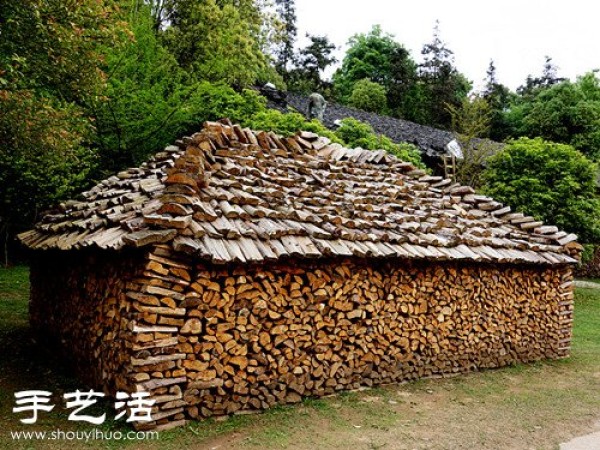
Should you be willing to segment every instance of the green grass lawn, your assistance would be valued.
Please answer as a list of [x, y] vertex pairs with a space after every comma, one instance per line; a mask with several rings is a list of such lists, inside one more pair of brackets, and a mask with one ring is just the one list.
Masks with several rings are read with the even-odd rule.
[[[366, 449], [557, 449], [559, 443], [600, 428], [600, 290], [584, 289], [577, 290], [574, 336], [571, 359], [522, 365], [445, 379], [427, 380], [401, 385], [394, 385], [322, 399], [308, 399], [296, 406], [275, 408], [260, 415], [236, 416], [224, 421], [193, 423], [183, 428], [161, 433], [159, 441], [69, 441], [13, 440], [9, 432], [17, 430], [51, 431], [56, 429], [90, 431], [94, 426], [87, 424], [76, 424], [67, 420], [68, 412], [60, 407], [49, 413], [41, 413], [36, 425], [22, 426], [13, 412], [14, 392], [27, 389], [44, 389], [55, 393], [57, 404], [62, 393], [86, 388], [78, 383], [56, 355], [34, 340], [27, 320], [28, 272], [26, 266], [0, 270], [0, 449], [72, 449], [85, 448], [102, 449], [123, 448], [156, 450], [231, 449]], [[99, 428], [105, 431], [130, 431], [123, 423], [107, 422]], [[97, 412], [113, 415], [105, 403], [96, 407]]]

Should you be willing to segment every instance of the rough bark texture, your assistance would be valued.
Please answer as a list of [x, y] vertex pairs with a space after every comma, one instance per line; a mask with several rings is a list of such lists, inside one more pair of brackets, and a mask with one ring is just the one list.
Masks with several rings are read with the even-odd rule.
[[84, 378], [92, 386], [113, 394], [114, 390], [149, 391], [157, 401], [151, 422], [143, 427], [163, 429], [182, 424], [191, 419], [263, 409], [279, 404], [299, 402], [304, 396], [322, 396], [342, 390], [502, 366], [509, 364], [569, 356], [573, 302], [572, 273], [570, 266], [532, 266], [410, 262], [401, 260], [336, 259], [277, 262], [265, 265], [239, 265], [221, 266], [197, 264], [171, 253], [169, 246], [158, 246], [143, 258], [122, 255], [110, 257], [64, 255], [61, 260], [42, 258], [32, 268], [31, 324], [40, 332], [60, 339]]

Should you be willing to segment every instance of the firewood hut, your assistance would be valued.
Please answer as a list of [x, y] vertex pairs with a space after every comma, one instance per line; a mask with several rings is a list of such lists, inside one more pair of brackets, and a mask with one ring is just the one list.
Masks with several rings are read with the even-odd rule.
[[32, 252], [30, 314], [32, 327], [47, 340], [57, 341], [83, 382], [107, 393], [148, 391], [157, 400], [149, 427], [163, 429], [184, 424], [187, 420], [254, 411], [347, 390], [427, 377], [441, 376], [569, 355], [573, 308], [573, 266], [582, 251], [574, 236], [536, 221], [470, 189], [430, 175], [383, 151], [349, 149], [306, 131], [290, 137], [244, 129], [227, 121], [205, 123], [201, 132], [176, 142], [139, 167], [122, 171], [47, 214], [35, 228], [18, 236]]

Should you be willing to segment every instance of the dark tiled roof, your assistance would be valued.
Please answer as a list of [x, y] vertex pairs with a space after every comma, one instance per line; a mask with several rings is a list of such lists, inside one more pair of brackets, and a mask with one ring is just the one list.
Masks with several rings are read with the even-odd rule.
[[[457, 138], [453, 132], [443, 130], [388, 116], [372, 113], [331, 102], [329, 102], [325, 111], [323, 123], [327, 128], [336, 129], [336, 121], [351, 117], [371, 125], [376, 133], [385, 135], [395, 142], [406, 142], [416, 145], [428, 158], [440, 158], [447, 153], [446, 145]], [[268, 99], [268, 107], [284, 112], [288, 112], [290, 108], [306, 115], [308, 110], [308, 97], [290, 93], [285, 96], [286, 101], [281, 100], [281, 93], [277, 91], [272, 91], [280, 95], [276, 98], [263, 90], [261, 91]], [[502, 144], [489, 140], [474, 139], [471, 144], [476, 145], [482, 142], [500, 149]]]
[[128, 246], [139, 247], [160, 243], [172, 245], [175, 249], [215, 263], [258, 262], [286, 257], [314, 258], [327, 256], [394, 257], [414, 259], [559, 264], [575, 262], [576, 237], [517, 213], [490, 198], [474, 194], [472, 189], [427, 174], [385, 152], [343, 148], [311, 133], [301, 133], [291, 139], [219, 123], [206, 123], [202, 131], [165, 149], [140, 167], [124, 171], [104, 181], [83, 194], [83, 200], [65, 202], [60, 209], [49, 214], [32, 230], [18, 236], [31, 249], [77, 249], [87, 247], [118, 249]]

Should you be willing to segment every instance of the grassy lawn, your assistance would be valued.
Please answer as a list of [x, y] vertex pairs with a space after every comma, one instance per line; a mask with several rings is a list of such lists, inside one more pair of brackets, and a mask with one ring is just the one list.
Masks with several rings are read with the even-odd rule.
[[[9, 432], [18, 430], [39, 431], [91, 431], [93, 425], [68, 422], [68, 411], [57, 406], [51, 413], [41, 413], [36, 425], [21, 425], [16, 414], [12, 413], [15, 391], [29, 389], [44, 389], [56, 393], [56, 404], [62, 393], [84, 388], [73, 379], [55, 356], [34, 341], [27, 322], [28, 272], [25, 266], [0, 270], [0, 449], [94, 448], [99, 449], [123, 448], [157, 450], [184, 449], [354, 449], [558, 449], [559, 443], [600, 428], [600, 290], [582, 289], [577, 291], [575, 328], [571, 359], [518, 366], [446, 379], [428, 380], [401, 385], [395, 385], [317, 400], [310, 399], [297, 406], [276, 408], [259, 415], [237, 416], [224, 421], [208, 421], [193, 424], [181, 429], [161, 433], [159, 441], [69, 441], [13, 440]], [[123, 423], [107, 422], [99, 427], [105, 431], [130, 431]], [[113, 416], [107, 405], [99, 405], [95, 411]]]

